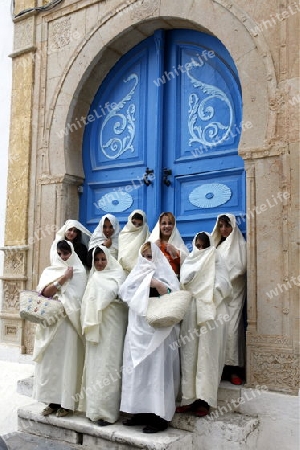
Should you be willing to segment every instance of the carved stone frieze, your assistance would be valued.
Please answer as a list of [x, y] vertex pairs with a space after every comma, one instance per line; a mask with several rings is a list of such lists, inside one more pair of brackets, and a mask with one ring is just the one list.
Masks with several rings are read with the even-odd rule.
[[254, 385], [256, 384], [268, 386], [270, 389], [297, 394], [299, 387], [299, 358], [293, 354], [280, 352], [276, 353], [277, 352], [255, 351], [250, 348], [250, 378], [248, 381], [249, 385]]
[[272, 345], [284, 347], [290, 347], [292, 343], [290, 338], [289, 336], [269, 335], [257, 335], [247, 332], [247, 341], [248, 345], [264, 344], [268, 346]]
[[25, 322], [24, 329], [24, 343], [23, 341], [24, 349], [26, 354], [32, 354], [33, 352], [34, 345], [35, 333], [36, 325], [26, 320]]
[[4, 319], [6, 318], [2, 319], [1, 336], [1, 342], [7, 343], [11, 343], [20, 345], [21, 343], [22, 327], [22, 320], [20, 320]]
[[159, 11], [159, 2], [156, 0], [141, 0], [132, 5], [131, 17], [135, 22], [135, 20], [139, 20], [146, 17], [147, 16], [151, 17], [155, 15], [155, 13]]
[[68, 17], [55, 21], [50, 28], [49, 41], [49, 45], [52, 50], [58, 50], [70, 44], [71, 36], [71, 16]]
[[3, 311], [8, 311], [13, 312], [11, 311], [19, 312], [19, 293], [22, 288], [22, 283], [23, 282], [14, 280], [10, 281], [6, 280], [3, 280]]
[[16, 250], [11, 250], [13, 251], [5, 251], [4, 272], [4, 274], [11, 275], [23, 275], [25, 272], [25, 260], [26, 260], [24, 252], [20, 252]]

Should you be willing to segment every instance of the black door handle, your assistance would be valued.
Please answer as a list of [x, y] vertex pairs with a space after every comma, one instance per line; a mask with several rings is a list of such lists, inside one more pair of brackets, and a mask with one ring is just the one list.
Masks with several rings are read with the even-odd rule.
[[168, 178], [169, 175], [172, 175], [172, 170], [170, 169], [164, 168], [163, 171], [163, 182], [166, 186], [170, 186], [171, 182]]
[[147, 167], [145, 172], [143, 176], [143, 181], [146, 186], [150, 186], [148, 185], [152, 184], [152, 181], [148, 179], [148, 176], [151, 175], [153, 176], [154, 174], [154, 170], [150, 169]]

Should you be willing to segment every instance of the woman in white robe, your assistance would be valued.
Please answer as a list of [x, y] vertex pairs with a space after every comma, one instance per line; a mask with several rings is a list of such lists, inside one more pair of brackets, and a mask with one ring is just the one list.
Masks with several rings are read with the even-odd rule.
[[189, 290], [193, 295], [192, 303], [182, 322], [179, 342], [181, 359], [181, 389], [182, 393], [181, 406], [177, 408], [175, 412], [182, 412], [193, 411], [197, 417], [202, 417], [208, 414], [210, 406], [217, 407], [217, 392], [225, 362], [228, 318], [227, 301], [229, 301], [232, 289], [225, 263], [211, 244], [208, 233], [202, 232], [196, 235], [193, 241], [193, 250], [185, 260], [181, 268], [181, 283], [184, 289]]
[[56, 236], [51, 248], [50, 254], [56, 255], [56, 246], [57, 242], [65, 239], [66, 240], [72, 243], [74, 250], [77, 254], [83, 265], [86, 266], [86, 261], [89, 242], [91, 235], [90, 231], [85, 228], [79, 221], [75, 220], [67, 220], [63, 226], [57, 231]]
[[177, 276], [179, 277], [180, 273], [180, 267], [184, 260], [188, 254], [188, 250], [184, 243], [176, 226], [176, 220], [174, 216], [171, 212], [163, 212], [159, 217], [159, 219], [156, 224], [149, 237], [149, 241], [156, 243], [167, 259]]
[[232, 299], [228, 304], [230, 317], [226, 353], [226, 360], [225, 364], [229, 366], [229, 379], [234, 384], [242, 384], [242, 379], [238, 372], [237, 366], [243, 367], [245, 363], [245, 342], [243, 320], [242, 314], [246, 295], [246, 242], [236, 222], [235, 216], [231, 214], [218, 215], [217, 221], [212, 233], [212, 238], [215, 246], [218, 252], [223, 258], [227, 267], [233, 289]]
[[121, 394], [121, 371], [124, 339], [126, 331], [128, 310], [127, 306], [117, 298], [119, 287], [125, 280], [125, 274], [121, 266], [111, 255], [106, 247], [96, 247], [93, 252], [93, 264], [86, 290], [83, 297], [81, 313], [82, 331], [86, 339], [86, 351], [83, 382], [79, 410], [86, 411], [86, 417], [102, 426], [112, 424], [118, 420]]
[[47, 327], [37, 324], [36, 331], [33, 358], [36, 363], [35, 370], [33, 396], [36, 400], [49, 404], [41, 413], [45, 416], [55, 412], [58, 417], [66, 416], [70, 410], [74, 411], [77, 407], [81, 383], [84, 358], [84, 347], [80, 323], [80, 315], [81, 301], [86, 285], [86, 271], [78, 256], [74, 251], [71, 243], [66, 241], [56, 242], [57, 252], [51, 254], [51, 265], [42, 272], [37, 290], [47, 297], [55, 297], [63, 303], [66, 315], [65, 317], [60, 317], [54, 325]]
[[118, 260], [118, 246], [119, 234], [120, 228], [118, 219], [114, 215], [110, 214], [105, 214], [101, 219], [99, 223], [95, 229], [91, 237], [89, 244], [89, 250], [90, 250], [98, 246], [105, 246], [109, 251], [114, 258]]
[[180, 378], [179, 355], [178, 348], [172, 349], [172, 343], [178, 339], [179, 333], [179, 326], [160, 328], [153, 328], [146, 321], [146, 313], [149, 299], [149, 295], [157, 296], [162, 295], [170, 291], [179, 291], [178, 279], [162, 253], [155, 243], [146, 242], [141, 248], [137, 263], [120, 289], [119, 296], [129, 305], [129, 314], [127, 332], [124, 345], [123, 366], [123, 377], [121, 403], [121, 411], [134, 414], [132, 418], [125, 421], [123, 425], [146, 425], [142, 432], [153, 433], [166, 429], [175, 412], [175, 400], [178, 393]]
[[127, 274], [132, 270], [136, 263], [138, 258], [140, 246], [148, 239], [149, 235], [149, 231], [146, 214], [141, 210], [133, 210], [129, 216], [126, 224], [119, 234], [119, 247], [118, 260]]

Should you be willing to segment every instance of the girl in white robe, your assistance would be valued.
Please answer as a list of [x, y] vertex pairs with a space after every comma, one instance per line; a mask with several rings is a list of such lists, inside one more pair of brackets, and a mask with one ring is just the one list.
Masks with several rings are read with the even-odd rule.
[[181, 268], [181, 283], [184, 289], [189, 290], [193, 295], [192, 303], [182, 322], [179, 342], [181, 358], [181, 389], [182, 393], [181, 406], [177, 408], [175, 412], [182, 412], [193, 411], [197, 417], [203, 417], [209, 413], [209, 406], [217, 408], [217, 396], [218, 388], [225, 362], [228, 318], [227, 301], [229, 301], [232, 289], [225, 263], [219, 255], [215, 247], [211, 246], [209, 236], [205, 231], [196, 235], [193, 241], [193, 250], [185, 260]]
[[83, 382], [79, 410], [86, 411], [86, 417], [102, 426], [112, 424], [118, 420], [121, 394], [121, 371], [124, 339], [126, 331], [128, 310], [127, 306], [117, 298], [119, 287], [125, 279], [125, 274], [121, 266], [111, 255], [106, 247], [96, 247], [93, 252], [93, 264], [89, 279], [83, 299], [81, 313], [82, 331], [86, 339], [86, 351]]
[[133, 210], [129, 216], [126, 224], [119, 234], [119, 247], [118, 260], [127, 274], [132, 270], [136, 263], [138, 258], [140, 246], [148, 239], [149, 235], [149, 231], [146, 214], [141, 210]]
[[159, 219], [156, 224], [149, 237], [149, 241], [156, 243], [167, 259], [177, 276], [179, 277], [180, 271], [180, 267], [184, 260], [188, 254], [188, 250], [185, 245], [183, 240], [180, 235], [179, 231], [176, 226], [176, 220], [174, 216], [171, 212], [163, 212], [159, 217]]
[[47, 297], [55, 297], [63, 303], [66, 315], [65, 317], [60, 317], [54, 325], [47, 327], [37, 324], [36, 331], [33, 358], [36, 363], [35, 370], [33, 396], [36, 400], [49, 404], [41, 413], [45, 416], [55, 412], [58, 417], [66, 416], [70, 410], [74, 411], [77, 407], [81, 383], [84, 358], [84, 347], [80, 323], [80, 315], [81, 301], [86, 285], [86, 271], [78, 256], [74, 251], [71, 243], [66, 241], [60, 241], [56, 244], [57, 252], [51, 254], [51, 266], [45, 269], [41, 276], [37, 290]]
[[101, 219], [99, 223], [95, 229], [90, 240], [89, 245], [89, 250], [90, 250], [98, 246], [105, 246], [109, 251], [114, 258], [118, 260], [118, 244], [119, 234], [120, 228], [118, 219], [114, 215], [110, 214], [105, 214]]
[[237, 225], [235, 217], [233, 214], [218, 215], [217, 221], [212, 233], [212, 238], [218, 252], [223, 258], [227, 267], [233, 289], [232, 299], [228, 304], [230, 317], [226, 353], [226, 360], [225, 364], [229, 367], [229, 375], [230, 381], [234, 384], [241, 384], [243, 379], [239, 376], [237, 366], [243, 367], [245, 362], [245, 342], [243, 320], [242, 314], [246, 295], [246, 242], [242, 234]]
[[72, 243], [74, 250], [77, 254], [83, 265], [86, 266], [87, 264], [87, 253], [90, 239], [91, 235], [90, 231], [85, 228], [79, 221], [75, 220], [67, 220], [63, 226], [57, 231], [55, 239], [52, 245], [50, 253], [55, 255], [57, 250], [56, 247], [57, 242], [64, 239]]
[[145, 319], [149, 296], [163, 295], [169, 291], [179, 291], [178, 279], [162, 253], [155, 243], [146, 242], [141, 248], [137, 263], [120, 289], [119, 296], [129, 305], [128, 327], [124, 345], [122, 395], [121, 400], [121, 411], [134, 414], [132, 418], [125, 421], [123, 425], [146, 425], [142, 432], [153, 433], [166, 429], [175, 412], [175, 400], [178, 392], [180, 379], [179, 354], [178, 348], [172, 349], [172, 343], [178, 339], [179, 326], [160, 328], [152, 328]]

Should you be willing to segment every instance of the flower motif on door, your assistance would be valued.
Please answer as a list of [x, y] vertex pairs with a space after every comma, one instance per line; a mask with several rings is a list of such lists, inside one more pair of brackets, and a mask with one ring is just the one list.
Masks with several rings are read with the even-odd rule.
[[[234, 116], [233, 109], [229, 99], [223, 91], [215, 86], [204, 83], [191, 75], [190, 71], [187, 71], [187, 74], [195, 88], [198, 88], [207, 96], [202, 99], [195, 93], [190, 94], [189, 99], [189, 110], [188, 127], [191, 137], [189, 140], [190, 147], [194, 143], [199, 143], [203, 146], [209, 147], [215, 147], [227, 139], [230, 133], [231, 128], [233, 124]], [[216, 117], [216, 101], [219, 101], [225, 104], [227, 112], [217, 119]], [[203, 122], [207, 122], [207, 124], [203, 126]]]
[[[135, 104], [133, 103], [128, 104], [132, 98], [139, 81], [137, 74], [133, 73], [123, 80], [125, 84], [134, 79], [134, 85], [126, 96], [120, 102], [115, 102], [117, 106], [111, 110], [103, 122], [100, 132], [100, 147], [103, 154], [109, 159], [118, 159], [124, 152], [129, 151], [134, 152], [133, 142], [135, 135]], [[105, 141], [104, 132], [108, 125], [108, 123], [113, 131], [114, 135], [109, 137], [108, 141]]]
[[201, 208], [213, 208], [221, 205], [226, 203], [231, 198], [232, 192], [228, 186], [224, 184], [214, 183], [209, 184], [204, 184], [197, 187], [192, 190], [189, 195], [189, 200], [192, 205]]

